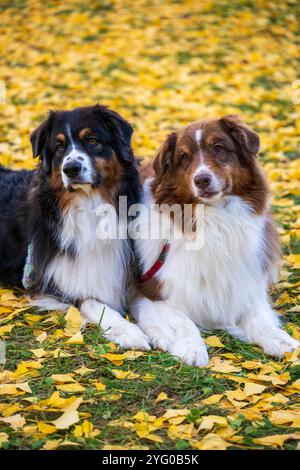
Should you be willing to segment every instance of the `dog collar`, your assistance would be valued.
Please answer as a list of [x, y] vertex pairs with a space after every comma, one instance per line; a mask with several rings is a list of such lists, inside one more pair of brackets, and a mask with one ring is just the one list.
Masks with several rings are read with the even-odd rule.
[[140, 283], [144, 283], [148, 281], [158, 272], [165, 262], [165, 260], [170, 248], [170, 244], [169, 241], [166, 241], [163, 246], [158, 258], [155, 262], [150, 269], [140, 276], [139, 281]]

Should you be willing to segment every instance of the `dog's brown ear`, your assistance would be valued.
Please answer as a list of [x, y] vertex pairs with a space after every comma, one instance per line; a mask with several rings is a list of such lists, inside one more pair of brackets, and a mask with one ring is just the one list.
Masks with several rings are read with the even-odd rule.
[[177, 134], [178, 133], [174, 132], [170, 134], [162, 145], [158, 153], [153, 162], [153, 166], [155, 173], [158, 178], [162, 177], [165, 173], [171, 166], [173, 156], [175, 152], [176, 145], [177, 139]]
[[245, 125], [239, 116], [235, 115], [228, 115], [221, 118], [220, 122], [223, 128], [232, 136], [233, 140], [237, 143], [239, 148], [244, 154], [247, 153], [253, 155], [257, 155], [259, 151], [260, 147], [260, 140], [258, 134], [252, 130], [245, 126]]
[[30, 138], [32, 149], [33, 157], [35, 158], [39, 156], [42, 163], [43, 168], [46, 174], [51, 174], [51, 158], [48, 152], [47, 147], [48, 139], [51, 128], [52, 115], [50, 112], [48, 119], [43, 122], [39, 127], [32, 132]]

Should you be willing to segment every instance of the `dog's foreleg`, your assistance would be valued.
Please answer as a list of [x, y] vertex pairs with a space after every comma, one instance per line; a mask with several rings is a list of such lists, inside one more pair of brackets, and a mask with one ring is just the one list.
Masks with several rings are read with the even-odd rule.
[[143, 297], [139, 297], [133, 301], [130, 308], [130, 312], [137, 321], [140, 328], [144, 331], [153, 347], [169, 352], [173, 355], [180, 358], [187, 364], [201, 366], [207, 365], [208, 361], [207, 349], [198, 329], [188, 316], [163, 301], [152, 301]]
[[116, 343], [124, 349], [149, 350], [150, 348], [147, 337], [145, 335], [138, 326], [126, 320], [119, 312], [100, 302], [93, 299], [86, 299], [81, 304], [80, 310], [84, 321], [87, 323], [97, 324], [101, 329], [104, 337], [111, 341]]

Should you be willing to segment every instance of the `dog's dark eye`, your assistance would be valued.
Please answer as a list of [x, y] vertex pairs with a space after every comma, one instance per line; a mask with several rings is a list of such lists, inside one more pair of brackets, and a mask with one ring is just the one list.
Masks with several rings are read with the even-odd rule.
[[214, 144], [213, 149], [213, 151], [217, 154], [219, 154], [223, 152], [224, 150], [223, 146], [219, 144]]
[[88, 136], [86, 139], [86, 142], [91, 145], [96, 145], [98, 142], [99, 141], [95, 138], [97, 137], [92, 136]]
[[63, 144], [59, 142], [57, 142], [55, 147], [57, 152], [62, 152], [64, 148]]
[[188, 155], [184, 152], [183, 151], [180, 155], [180, 158], [181, 162], [184, 162], [188, 160]]

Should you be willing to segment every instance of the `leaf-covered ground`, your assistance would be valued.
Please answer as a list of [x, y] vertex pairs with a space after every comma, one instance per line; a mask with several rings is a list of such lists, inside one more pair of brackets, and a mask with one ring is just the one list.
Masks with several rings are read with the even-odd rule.
[[[262, 140], [261, 159], [271, 183], [274, 209], [281, 235], [284, 257], [281, 281], [272, 294], [276, 308], [282, 316], [285, 329], [299, 339], [300, 199], [300, 164], [299, 160], [300, 98], [296, 80], [299, 69], [299, 0], [277, 1], [219, 1], [103, 0], [75, 1], [2, 0], [0, 4], [1, 65], [0, 78], [6, 86], [6, 104], [1, 104], [0, 162], [15, 168], [34, 168], [29, 143], [29, 134], [44, 118], [49, 108], [66, 108], [98, 102], [110, 105], [135, 124], [134, 147], [137, 155], [151, 158], [169, 131], [195, 119], [229, 113], [240, 113], [246, 122], [258, 131]], [[296, 352], [281, 360], [269, 360], [258, 347], [246, 345], [224, 333], [205, 335], [211, 358], [209, 367], [201, 369], [182, 365], [167, 354], [156, 351], [140, 353], [118, 351], [114, 345], [105, 343], [96, 327], [92, 327], [82, 336], [77, 333], [80, 321], [77, 310], [71, 309], [66, 317], [59, 312], [40, 314], [29, 308], [23, 293], [2, 289], [0, 293], [0, 336], [7, 344], [7, 362], [0, 370], [0, 447], [12, 449], [99, 448], [218, 449], [296, 448], [300, 435], [299, 395], [300, 387], [300, 362]]]

